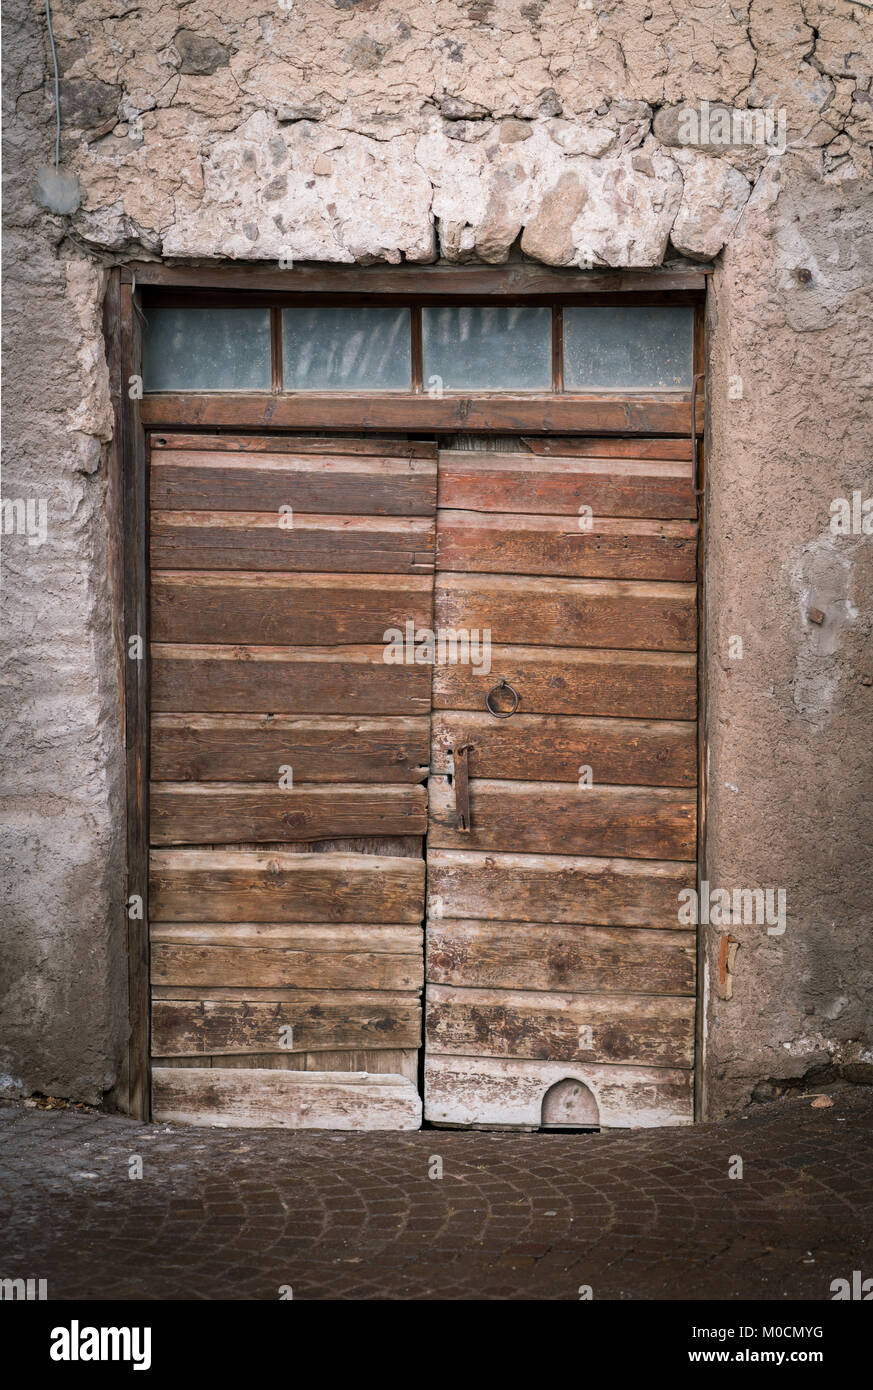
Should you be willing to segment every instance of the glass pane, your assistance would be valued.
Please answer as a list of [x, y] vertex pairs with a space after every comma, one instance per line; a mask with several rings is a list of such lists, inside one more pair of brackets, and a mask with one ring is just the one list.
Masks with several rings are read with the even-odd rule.
[[283, 309], [284, 390], [409, 390], [411, 385], [411, 345], [410, 313], [409, 309], [341, 307], [341, 308]]
[[422, 312], [423, 340], [423, 373], [425, 390], [473, 391], [482, 390], [551, 390], [551, 310], [547, 307], [425, 307]]
[[271, 390], [270, 319], [269, 310], [257, 308], [149, 308], [145, 314], [143, 377], [145, 390]]
[[564, 389], [689, 389], [692, 381], [693, 311], [689, 306], [598, 306], [568, 307], [563, 310], [564, 332]]

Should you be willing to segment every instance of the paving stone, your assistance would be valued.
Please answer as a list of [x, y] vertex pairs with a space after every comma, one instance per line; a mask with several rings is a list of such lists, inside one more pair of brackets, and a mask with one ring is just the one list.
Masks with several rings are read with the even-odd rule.
[[[46, 1277], [50, 1298], [277, 1299], [280, 1285], [291, 1284], [297, 1299], [578, 1299], [583, 1283], [600, 1299], [828, 1299], [831, 1281], [860, 1269], [873, 1276], [873, 1093], [862, 1087], [839, 1087], [830, 1109], [812, 1109], [810, 1095], [771, 1103], [730, 1122], [622, 1133], [541, 1135], [448, 1131], [393, 1134], [213, 1130], [145, 1125], [112, 1115], [0, 1105], [0, 1204], [4, 1229], [2, 1277]], [[443, 1158], [444, 1178], [428, 1178], [428, 1162], [435, 1152]], [[144, 1157], [144, 1178], [129, 1178], [131, 1154]], [[731, 1157], [743, 1157], [743, 1180], [729, 1178]]]

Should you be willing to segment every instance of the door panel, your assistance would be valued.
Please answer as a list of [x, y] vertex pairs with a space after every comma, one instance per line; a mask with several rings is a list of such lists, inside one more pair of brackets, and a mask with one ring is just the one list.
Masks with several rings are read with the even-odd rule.
[[580, 529], [578, 518], [492, 513], [441, 511], [438, 541], [439, 568], [445, 572], [520, 574], [635, 580], [693, 581], [696, 568], [696, 526], [693, 522], [598, 517], [590, 530]]
[[343, 1072], [272, 1070], [259, 1059], [257, 1070], [230, 1068], [224, 1058], [212, 1069], [157, 1067], [153, 1069], [153, 1104], [155, 1113], [168, 1123], [263, 1128], [311, 1128], [354, 1131], [419, 1129], [421, 1109], [415, 1085], [399, 1075], [372, 1075], [374, 1069]]
[[[431, 520], [415, 517], [369, 517], [268, 512], [172, 511], [151, 511], [151, 559], [154, 569], [337, 572], [411, 574], [429, 573], [433, 570], [434, 529]], [[292, 516], [293, 525], [281, 524], [286, 516]]]
[[168, 922], [328, 922], [419, 923], [425, 876], [422, 859], [371, 854], [312, 853], [275, 850], [270, 851], [187, 849], [153, 849], [150, 858], [150, 919], [153, 924]]
[[205, 439], [165, 436], [154, 443], [151, 466], [152, 662], [150, 921], [154, 1114], [157, 1119], [292, 1127], [415, 1128], [421, 1122], [415, 1064], [420, 1043], [426, 816], [430, 672], [420, 665], [389, 665], [383, 659], [386, 628], [432, 623], [436, 466], [433, 446], [382, 441]]
[[454, 792], [448, 778], [431, 777], [429, 796], [430, 826], [428, 842], [432, 848], [483, 850], [492, 849], [511, 852], [594, 855], [693, 860], [696, 852], [696, 799], [682, 789], [590, 786], [581, 795], [578, 784], [474, 779], [470, 790], [471, 828], [466, 832], [458, 831]]
[[520, 708], [529, 713], [608, 716], [665, 720], [696, 718], [697, 664], [694, 654], [527, 646], [493, 646], [492, 651], [492, 675], [482, 676], [471, 666], [437, 666], [434, 671], [433, 703], [436, 709], [480, 711], [484, 704], [484, 696], [497, 679], [504, 678], [521, 694]]
[[428, 989], [428, 1039], [433, 1052], [471, 1056], [512, 1057], [571, 1062], [626, 1063], [690, 1067], [693, 1059], [694, 1000], [636, 995], [603, 997], [591, 992], [562, 994], [527, 991], [452, 988], [431, 984]]
[[274, 783], [238, 785], [230, 781], [205, 784], [163, 782], [154, 786], [150, 800], [151, 841], [153, 845], [286, 841], [296, 843], [342, 837], [423, 835], [426, 829], [425, 788], [400, 785], [305, 785], [280, 789]]
[[226, 713], [201, 715], [157, 713], [151, 718], [151, 781], [266, 781], [282, 763], [290, 743], [294, 749], [294, 773], [300, 783], [422, 783], [428, 768], [428, 721], [426, 717], [359, 718], [336, 716], [251, 715]]
[[586, 1064], [580, 1067], [563, 1061], [540, 1061], [521, 1058], [460, 1057], [430, 1054], [426, 1074], [426, 1108], [431, 1124], [453, 1127], [479, 1126], [536, 1129], [541, 1125], [545, 1099], [570, 1076], [584, 1078], [582, 1085], [596, 1098], [590, 1118], [604, 1128], [640, 1127], [687, 1123], [692, 1113], [692, 1071], [684, 1069]]
[[437, 626], [489, 630], [494, 644], [633, 649], [648, 651], [693, 651], [696, 646], [696, 587], [692, 584], [522, 577], [499, 574], [442, 574], [436, 582], [434, 602]]
[[269, 439], [236, 441], [231, 437], [207, 438], [178, 436], [176, 448], [169, 439], [153, 455], [151, 471], [151, 505], [157, 510], [277, 513], [281, 506], [289, 506], [296, 512], [320, 515], [338, 513], [358, 517], [387, 516], [433, 518], [436, 500], [436, 476], [431, 445], [390, 441], [297, 439], [285, 441]]
[[272, 713], [429, 715], [431, 699], [431, 674], [426, 666], [398, 666], [384, 663], [382, 645], [343, 646], [334, 648], [249, 645], [198, 645], [156, 643], [152, 647], [152, 709], [157, 712], [257, 713], [265, 708]]
[[528, 453], [505, 453], [443, 450], [439, 459], [439, 508], [489, 513], [579, 516], [581, 507], [589, 507], [594, 518], [633, 517], [651, 519], [684, 518], [696, 521], [697, 511], [689, 464], [679, 460], [622, 459], [589, 457], [533, 457]]
[[502, 921], [446, 921], [432, 922], [427, 945], [427, 975], [433, 983], [477, 988], [641, 994], [657, 993], [694, 997], [695, 941], [693, 932], [612, 927], [605, 928], [582, 926], [569, 930], [561, 925]]
[[489, 852], [444, 850], [428, 847], [428, 883], [429, 913], [432, 918], [510, 919], [523, 921], [625, 926], [673, 929], [677, 926], [677, 898], [680, 890], [695, 887], [695, 872], [692, 864], [548, 854], [496, 854]]
[[470, 757], [476, 776], [487, 779], [525, 780], [578, 783], [582, 765], [597, 766], [604, 784], [693, 788], [696, 784], [697, 750], [695, 723], [646, 720], [515, 714], [508, 724], [480, 711], [434, 711], [432, 722], [432, 769], [435, 774], [449, 774], [452, 766], [451, 749], [468, 738], [473, 742]]
[[429, 623], [433, 599], [433, 577], [358, 574], [220, 573], [163, 570], [152, 579], [151, 636], [156, 643], [228, 643], [324, 646], [382, 644], [385, 629], [412, 620], [419, 626]]
[[[439, 1125], [534, 1126], [674, 1124], [691, 1118], [696, 936], [678, 924], [678, 892], [694, 886], [697, 845], [697, 522], [687, 441], [548, 439], [442, 451], [418, 441], [162, 436], [152, 451], [150, 922], [154, 1115], [197, 1123], [343, 1128], [416, 1128], [422, 1115], [416, 1091], [422, 987], [426, 987], [425, 1117]], [[464, 659], [464, 642], [445, 659], [385, 661], [387, 633], [430, 630], [490, 637], [490, 661]], [[468, 745], [470, 830], [458, 829], [453, 751]], [[503, 679], [519, 692], [518, 712], [500, 720], [485, 711], [485, 695]], [[427, 832], [427, 896], [421, 837]]]
[[[436, 625], [479, 639], [475, 665], [457, 642], [434, 671], [431, 772], [429, 794], [425, 1081], [425, 1117], [435, 1124], [499, 1126], [663, 1124], [691, 1119], [695, 1009], [695, 934], [679, 927], [679, 892], [696, 881], [697, 517], [688, 444], [674, 441], [563, 441], [564, 454], [549, 453], [559, 441], [523, 441], [524, 448], [496, 453], [470, 448], [439, 453]], [[459, 829], [453, 751], [466, 744], [470, 829]], [[499, 719], [487, 712], [484, 697], [502, 680], [518, 693], [517, 712]], [[490, 665], [481, 659], [484, 632], [490, 634]]]

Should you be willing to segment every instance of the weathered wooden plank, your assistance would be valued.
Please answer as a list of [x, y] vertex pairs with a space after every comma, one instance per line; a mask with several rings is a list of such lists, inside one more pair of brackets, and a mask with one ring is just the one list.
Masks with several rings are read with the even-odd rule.
[[296, 778], [305, 783], [419, 783], [426, 774], [428, 762], [428, 717], [347, 718], [339, 716], [310, 717], [226, 714], [211, 715], [155, 713], [151, 725], [151, 776], [153, 780], [261, 782], [277, 776], [280, 766], [292, 766]]
[[[145, 634], [142, 624], [148, 581], [148, 491], [144, 432], [141, 426], [140, 401], [127, 390], [132, 375], [141, 372], [142, 332], [141, 296], [134, 286], [120, 285], [120, 323], [110, 329], [107, 384], [119, 449], [108, 461], [112, 492], [116, 481], [120, 484], [123, 532], [123, 590], [113, 598], [123, 598], [122, 641], [119, 675], [123, 690], [120, 713], [126, 772], [126, 851], [124, 895], [134, 894], [141, 900], [142, 912], [126, 920], [129, 1033], [126, 1062], [120, 1075], [117, 1096], [122, 1109], [127, 1104], [132, 1117], [149, 1120], [149, 1070], [148, 919], [147, 865], [148, 859], [149, 655], [143, 651], [141, 660], [126, 659], [128, 634]], [[109, 311], [111, 316], [117, 288], [112, 271], [108, 272]], [[115, 479], [116, 464], [120, 466], [120, 478]]]
[[[690, 435], [691, 404], [674, 393], [624, 396], [564, 394], [550, 395], [499, 393], [473, 395], [447, 394], [440, 397], [403, 393], [290, 392], [278, 395], [264, 391], [224, 392], [146, 392], [140, 404], [142, 422], [149, 429], [264, 429], [288, 431], [325, 428], [366, 432], [489, 431], [521, 433], [580, 430], [590, 434]], [[698, 403], [698, 433], [703, 427], [703, 407]]]
[[697, 632], [696, 588], [695, 584], [532, 577], [526, 578], [501, 574], [443, 574], [437, 578], [434, 599], [436, 627], [489, 630], [493, 644], [568, 647], [637, 649], [649, 651], [694, 651]]
[[447, 510], [439, 512], [437, 536], [437, 569], [442, 571], [569, 576], [630, 580], [693, 581], [696, 574], [697, 525], [694, 521], [599, 517], [592, 519], [590, 530], [581, 528], [578, 518]]
[[595, 1066], [576, 1063], [476, 1057], [476, 1058], [425, 1055], [425, 1119], [436, 1125], [538, 1128], [542, 1122], [543, 1101], [550, 1089], [571, 1078], [590, 1091], [600, 1128], [638, 1128], [693, 1122], [692, 1072], [686, 1070], [619, 1066]]
[[[367, 266], [299, 264], [290, 269], [281, 269], [269, 262], [229, 263], [213, 259], [203, 266], [170, 265], [163, 261], [136, 262], [122, 268], [122, 281], [134, 279], [141, 286], [181, 287], [183, 293], [208, 287], [237, 293], [259, 290], [286, 297], [268, 302], [305, 303], [299, 296], [307, 294], [377, 294], [391, 297], [401, 295], [419, 298], [472, 295], [569, 296], [582, 302], [595, 294], [642, 294], [649, 303], [668, 292], [675, 303], [677, 294], [692, 292], [703, 295], [711, 267], [673, 270], [598, 270], [582, 274], [576, 269], [553, 268], [527, 260], [501, 265], [378, 265]], [[685, 297], [679, 302], [694, 302]]]
[[697, 678], [694, 654], [519, 646], [494, 646], [491, 651], [491, 671], [484, 675], [471, 664], [439, 664], [433, 668], [433, 704], [436, 709], [482, 709], [487, 691], [502, 677], [520, 694], [520, 712], [681, 720], [696, 717]]
[[196, 572], [184, 571], [153, 571], [151, 595], [151, 640], [175, 643], [230, 643], [316, 646], [382, 644], [385, 630], [412, 621], [418, 626], [431, 626], [433, 584], [431, 577], [358, 574], [287, 574], [244, 572]]
[[275, 713], [426, 715], [431, 705], [431, 668], [424, 665], [397, 665], [385, 663], [383, 646], [344, 646], [340, 648], [158, 644], [152, 646], [152, 710], [179, 712], [251, 712], [265, 709]]
[[354, 951], [421, 956], [423, 935], [422, 926], [397, 923], [381, 924], [345, 922], [337, 923], [280, 923], [168, 922], [152, 922], [150, 929], [150, 943], [195, 946], [281, 947], [293, 951], [330, 953]]
[[408, 1078], [417, 1089], [419, 1048], [395, 1049], [377, 1047], [368, 1049], [346, 1050], [331, 1050], [306, 1053], [305, 1071], [338, 1072], [392, 1073]]
[[240, 1069], [263, 1069], [326, 1072], [360, 1072], [380, 1074], [388, 1073], [405, 1077], [418, 1086], [418, 1048], [396, 1049], [376, 1047], [375, 1048], [340, 1050], [320, 1050], [312, 1052], [277, 1052], [230, 1054], [175, 1057], [153, 1057], [154, 1067], [216, 1067]]
[[491, 989], [684, 996], [694, 994], [696, 937], [694, 931], [557, 925], [536, 923], [435, 920], [427, 924], [426, 977], [429, 983]]
[[381, 990], [372, 992], [301, 990], [288, 1002], [259, 1001], [254, 990], [244, 1002], [199, 998], [194, 994], [187, 1000], [152, 999], [152, 1045], [156, 1055], [177, 1056], [257, 1053], [280, 1050], [304, 1052], [321, 1048], [366, 1048], [383, 1043], [387, 1047], [417, 1047], [421, 1036], [421, 1009], [418, 994]]
[[679, 890], [696, 886], [694, 866], [684, 863], [550, 855], [501, 854], [431, 849], [428, 856], [429, 918], [477, 919], [649, 927], [674, 929], [678, 928]]
[[174, 511], [152, 509], [150, 521], [150, 555], [153, 569], [401, 573], [424, 574], [434, 567], [435, 527], [432, 519], [414, 517], [364, 517], [356, 515], [314, 515], [295, 512], [292, 519], [278, 512]]
[[579, 517], [581, 507], [590, 507], [594, 517], [697, 518], [697, 504], [693, 492], [690, 461], [532, 456], [528, 453], [505, 453], [443, 450], [439, 455], [439, 508], [480, 512], [551, 514]]
[[[238, 1004], [245, 1006], [255, 998], [260, 1003], [280, 1004], [287, 1005], [299, 1002], [301, 991], [295, 987], [273, 986], [260, 987], [227, 985], [163, 985], [155, 984], [152, 989], [152, 999], [189, 1002], [193, 996], [199, 1001], [214, 1001]], [[404, 998], [418, 998], [418, 991], [404, 991]], [[384, 993], [380, 991], [369, 991], [376, 1003]]]
[[[374, 456], [395, 459], [437, 459], [437, 444], [432, 441], [414, 441], [392, 437], [286, 435], [273, 433], [253, 435], [225, 434], [213, 435], [203, 434], [168, 433], [148, 436], [151, 450], [236, 453], [324, 455], [345, 457], [352, 456]], [[645, 447], [646, 441], [640, 440], [640, 447]]]
[[421, 919], [425, 869], [422, 859], [364, 854], [309, 854], [288, 852], [169, 850], [152, 850], [150, 860], [151, 921], [286, 922], [418, 923]]
[[548, 854], [611, 855], [628, 858], [693, 861], [696, 857], [696, 797], [683, 789], [649, 788], [521, 781], [473, 780], [469, 787], [471, 816], [469, 831], [458, 831], [454, 790], [447, 778], [434, 776], [429, 783], [429, 846], [436, 848], [509, 851]]
[[695, 1000], [686, 998], [609, 995], [459, 988], [428, 984], [426, 993], [425, 1016], [426, 1049], [435, 1054], [530, 1058], [536, 1060], [599, 1063], [628, 1063], [645, 1066], [692, 1067]]
[[435, 512], [437, 483], [435, 459], [393, 457], [389, 455], [351, 456], [335, 444], [331, 453], [321, 455], [255, 451], [237, 454], [215, 449], [207, 443], [197, 452], [184, 448], [164, 448], [152, 452], [150, 475], [152, 508], [184, 511], [278, 512], [281, 506], [290, 506], [295, 513], [334, 513], [363, 516], [430, 516]]
[[[590, 768], [594, 783], [642, 786], [694, 786], [696, 782], [697, 742], [694, 722], [648, 721], [516, 714], [508, 721], [498, 721], [485, 712], [433, 712], [431, 763], [434, 773], [449, 773], [452, 768], [451, 749], [463, 743], [471, 745], [468, 756], [470, 775], [475, 778], [578, 783], [585, 768]], [[153, 764], [156, 731], [152, 728]]]
[[425, 788], [400, 784], [340, 785], [298, 784], [282, 789], [276, 782], [265, 784], [155, 782], [150, 793], [151, 844], [158, 845], [251, 842], [300, 842], [356, 835], [424, 835], [427, 825]]
[[664, 438], [660, 439], [593, 437], [558, 435], [553, 434], [546, 436], [532, 436], [522, 441], [533, 454], [563, 457], [624, 458], [638, 461], [650, 459], [691, 460], [690, 439]]
[[414, 1085], [402, 1076], [250, 1069], [220, 1068], [153, 1068], [153, 1119], [166, 1123], [211, 1125], [217, 1127], [360, 1130], [414, 1130], [421, 1126], [421, 1103]]
[[320, 950], [318, 941], [304, 948], [273, 942], [264, 946], [236, 943], [175, 943], [155, 942], [153, 937], [152, 984], [176, 986], [284, 987], [313, 990], [379, 990], [412, 991], [420, 989], [423, 979], [422, 953], [390, 953], [383, 950], [370, 950], [366, 941], [355, 940], [343, 949]]
[[263, 1069], [305, 1071], [307, 1054], [284, 1052], [221, 1054], [214, 1058], [210, 1055], [194, 1056], [166, 1057], [152, 1056], [152, 1067], [185, 1068], [208, 1068], [214, 1065], [225, 1068], [242, 1069]]

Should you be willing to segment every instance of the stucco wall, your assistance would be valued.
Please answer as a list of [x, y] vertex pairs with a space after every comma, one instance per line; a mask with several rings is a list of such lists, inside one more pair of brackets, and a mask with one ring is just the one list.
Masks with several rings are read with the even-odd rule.
[[[717, 260], [712, 285], [707, 590], [708, 878], [715, 887], [782, 887], [789, 907], [784, 936], [742, 926], [730, 1001], [707, 986], [705, 1064], [709, 1113], [720, 1113], [820, 1064], [869, 1065], [873, 959], [870, 905], [873, 537], [833, 537], [827, 508], [834, 497], [873, 494], [871, 425], [873, 14], [847, 0], [692, 5], [616, 0], [590, 7], [573, 0], [408, 4], [385, 0], [222, 0], [208, 5], [55, 0], [54, 29], [61, 74], [63, 169], [76, 176], [71, 216], [48, 213], [36, 169], [52, 160], [54, 78], [42, 3], [11, 0], [4, 8], [6, 192], [6, 498], [47, 498], [49, 525], [44, 545], [3, 537], [6, 899], [0, 1070], [5, 1088], [94, 1099], [116, 1080], [125, 1030], [121, 775], [117, 670], [111, 630], [104, 446], [112, 434], [99, 317], [104, 267], [130, 257], [356, 262], [502, 261], [522, 254], [555, 265], [652, 268], [678, 256]], [[769, 143], [721, 144], [717, 117], [689, 143], [688, 109], [701, 118], [703, 101], [773, 116]], [[707, 932], [711, 968], [721, 930]]]

